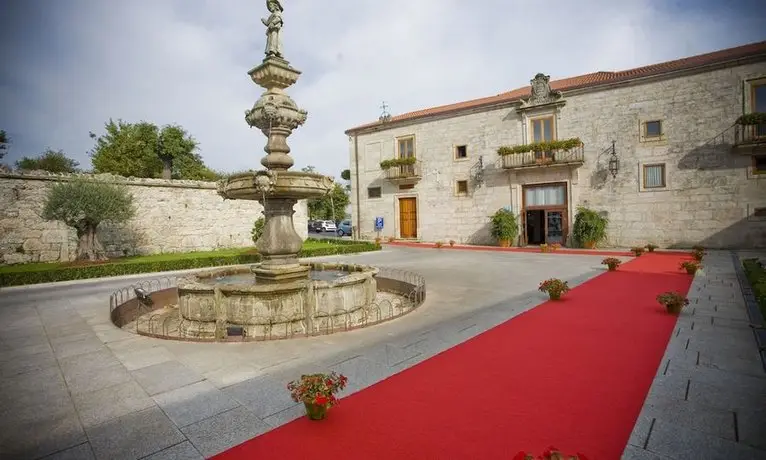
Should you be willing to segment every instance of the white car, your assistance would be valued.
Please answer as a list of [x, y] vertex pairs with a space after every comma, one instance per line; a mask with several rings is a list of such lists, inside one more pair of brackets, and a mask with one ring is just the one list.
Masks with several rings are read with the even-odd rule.
[[331, 221], [327, 220], [326, 221], [322, 221], [321, 227], [322, 231], [329, 232], [336, 232], [337, 229], [335, 223]]

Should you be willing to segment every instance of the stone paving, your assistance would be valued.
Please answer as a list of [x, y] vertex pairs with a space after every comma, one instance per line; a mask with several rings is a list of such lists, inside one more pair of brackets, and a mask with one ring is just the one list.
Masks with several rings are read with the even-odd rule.
[[[374, 264], [419, 272], [427, 278], [428, 300], [417, 311], [393, 321], [366, 329], [328, 336], [259, 343], [195, 344], [139, 337], [115, 328], [108, 320], [108, 294], [137, 280], [120, 279], [0, 290], [0, 458], [59, 459], [196, 459], [210, 456], [302, 415], [302, 408], [290, 400], [284, 385], [304, 372], [337, 370], [350, 377], [348, 395], [455, 345], [545, 301], [536, 288], [540, 280], [554, 276], [579, 284], [602, 272], [601, 257], [399, 248], [390, 248], [380, 252], [338, 257], [349, 262]], [[739, 293], [729, 253], [710, 254], [706, 274], [698, 276], [693, 287], [694, 304], [681, 318], [624, 458], [764, 458], [762, 415], [756, 408], [764, 408], [764, 374], [758, 363], [754, 341], [748, 345]]]
[[727, 251], [710, 251], [703, 262], [705, 271], [696, 275], [689, 294], [690, 304], [681, 315], [624, 455], [624, 460], [665, 459], [766, 459], [766, 375], [746, 310], [731, 253]]

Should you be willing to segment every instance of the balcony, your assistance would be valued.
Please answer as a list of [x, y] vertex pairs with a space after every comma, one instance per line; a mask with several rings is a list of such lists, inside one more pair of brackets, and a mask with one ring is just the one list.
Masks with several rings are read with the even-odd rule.
[[394, 160], [388, 160], [381, 164], [386, 179], [392, 182], [401, 184], [404, 183], [413, 183], [419, 181], [422, 176], [420, 160], [398, 159]]
[[[508, 148], [503, 147], [497, 151], [502, 157], [502, 166], [506, 169], [519, 169], [574, 165], [578, 166], [584, 164], [584, 145], [576, 139], [549, 142], [546, 146], [542, 144], [536, 145], [533, 144]], [[547, 147], [542, 149], [539, 147]]]
[[754, 124], [741, 124], [737, 123], [735, 126], [734, 148], [743, 151], [743, 153], [753, 153], [762, 151], [766, 151], [766, 123]]

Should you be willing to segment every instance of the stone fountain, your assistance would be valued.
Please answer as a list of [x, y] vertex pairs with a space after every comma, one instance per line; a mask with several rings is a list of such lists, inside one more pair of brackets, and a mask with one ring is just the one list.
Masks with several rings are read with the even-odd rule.
[[262, 257], [262, 262], [247, 269], [218, 269], [180, 279], [178, 283], [178, 309], [180, 313], [180, 335], [188, 337], [224, 339], [232, 330], [249, 337], [274, 336], [275, 327], [289, 337], [298, 332], [309, 334], [316, 333], [321, 326], [318, 319], [333, 323], [333, 311], [341, 311], [345, 322], [358, 323], [365, 317], [365, 310], [376, 300], [376, 268], [348, 265], [302, 264], [297, 258], [304, 242], [295, 230], [293, 222], [294, 205], [300, 200], [320, 197], [331, 191], [334, 182], [328, 177], [313, 173], [289, 171], [294, 164], [287, 141], [292, 132], [307, 120], [307, 112], [299, 108], [285, 90], [295, 83], [301, 74], [283, 57], [280, 36], [283, 23], [283, 8], [278, 0], [267, 0], [270, 17], [261, 20], [266, 27], [266, 50], [263, 62], [248, 72], [250, 78], [265, 90], [252, 108], [245, 111], [245, 119], [249, 126], [258, 128], [266, 137], [265, 156], [260, 160], [265, 169], [236, 175], [218, 182], [218, 193], [226, 199], [257, 200], [264, 208], [265, 223], [262, 235], [255, 245]]

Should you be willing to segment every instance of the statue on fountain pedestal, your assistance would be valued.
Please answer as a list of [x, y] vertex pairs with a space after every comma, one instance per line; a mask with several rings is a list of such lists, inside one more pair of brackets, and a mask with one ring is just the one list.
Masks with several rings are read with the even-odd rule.
[[262, 18], [262, 23], [267, 27], [266, 34], [267, 38], [265, 50], [266, 56], [272, 56], [282, 58], [281, 42], [280, 33], [283, 23], [282, 15], [283, 9], [279, 1], [280, 0], [267, 0], [267, 9], [272, 14], [267, 18]]

